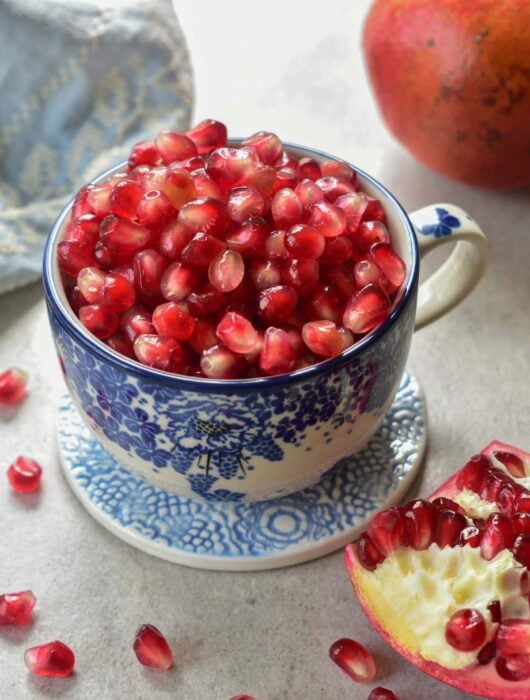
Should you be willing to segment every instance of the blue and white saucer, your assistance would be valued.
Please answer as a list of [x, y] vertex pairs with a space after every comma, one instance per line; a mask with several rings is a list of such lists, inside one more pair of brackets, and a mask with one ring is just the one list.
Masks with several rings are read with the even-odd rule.
[[390, 410], [379, 429], [364, 450], [352, 457], [341, 460], [329, 475], [317, 485], [282, 498], [256, 503], [207, 502], [181, 497], [149, 484], [120, 466], [90, 434], [67, 393], [62, 398], [59, 409], [58, 440], [63, 470], [73, 491], [91, 515], [114, 534], [130, 544], [154, 556], [196, 568], [238, 571], [272, 569], [312, 560], [341, 548], [356, 537], [376, 511], [399, 501], [412, 483], [421, 465], [427, 434], [425, 401], [417, 381], [406, 372]]

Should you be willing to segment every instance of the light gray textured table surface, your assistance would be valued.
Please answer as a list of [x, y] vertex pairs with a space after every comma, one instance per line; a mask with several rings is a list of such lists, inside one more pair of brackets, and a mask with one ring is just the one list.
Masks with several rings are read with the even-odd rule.
[[[328, 646], [342, 635], [358, 638], [374, 651], [379, 668], [378, 683], [393, 689], [402, 700], [455, 700], [466, 696], [424, 676], [394, 653], [371, 629], [353, 597], [339, 553], [305, 565], [264, 573], [213, 573], [189, 569], [154, 559], [119, 541], [91, 519], [71, 493], [58, 469], [54, 438], [54, 408], [60, 380], [47, 330], [39, 284], [0, 298], [0, 367], [20, 365], [31, 374], [31, 393], [14, 421], [0, 424], [1, 472], [19, 452], [36, 456], [45, 467], [43, 492], [35, 498], [20, 499], [11, 495], [5, 478], [0, 478], [0, 592], [32, 587], [39, 601], [34, 623], [27, 630], [0, 629], [0, 698], [14, 700], [43, 697], [88, 700], [166, 698], [225, 700], [244, 691], [259, 700], [364, 700], [370, 688], [355, 685], [328, 660]], [[358, 45], [361, 23], [369, 1], [330, 0], [322, 7], [275, 1], [263, 5], [239, 1], [228, 3], [185, 3], [179, 11], [194, 59], [197, 87], [196, 120], [211, 116], [228, 122], [232, 134], [247, 134], [262, 128], [276, 131], [283, 139], [315, 146], [353, 161], [383, 181], [410, 210], [435, 201], [451, 201], [464, 207], [483, 225], [491, 244], [491, 264], [480, 286], [462, 306], [415, 337], [409, 363], [427, 394], [430, 432], [426, 468], [411, 493], [426, 494], [463, 461], [495, 437], [529, 449], [530, 337], [530, 195], [526, 193], [489, 193], [453, 184], [418, 165], [384, 131], [366, 86]], [[72, 645], [79, 656], [75, 675], [62, 681], [37, 679], [28, 674], [22, 661], [24, 648], [57, 637]], [[164, 675], [143, 670], [129, 648], [137, 624], [148, 621], [163, 628], [175, 652], [175, 670]]]

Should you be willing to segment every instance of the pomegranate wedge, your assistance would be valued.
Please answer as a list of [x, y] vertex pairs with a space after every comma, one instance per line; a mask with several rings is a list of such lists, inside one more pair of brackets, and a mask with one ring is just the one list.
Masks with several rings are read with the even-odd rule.
[[345, 549], [345, 565], [362, 608], [374, 626], [395, 650], [424, 672], [463, 691], [482, 697], [506, 700], [530, 700], [530, 612], [529, 599], [530, 537], [526, 522], [530, 513], [530, 454], [495, 440], [479, 454], [472, 458], [428, 499], [418, 499], [378, 514], [357, 541]]

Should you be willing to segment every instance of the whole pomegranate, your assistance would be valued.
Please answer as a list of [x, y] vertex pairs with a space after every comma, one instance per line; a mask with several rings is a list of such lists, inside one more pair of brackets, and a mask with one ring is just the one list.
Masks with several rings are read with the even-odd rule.
[[371, 83], [386, 123], [397, 138], [422, 162], [447, 176], [469, 184], [493, 188], [505, 188], [530, 185], [530, 1], [522, 0], [375, 0], [364, 27], [364, 51]]

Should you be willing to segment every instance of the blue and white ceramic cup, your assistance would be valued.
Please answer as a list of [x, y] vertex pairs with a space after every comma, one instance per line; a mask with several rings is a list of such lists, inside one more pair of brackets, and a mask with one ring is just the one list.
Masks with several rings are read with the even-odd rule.
[[[436, 319], [461, 301], [478, 282], [486, 264], [487, 246], [483, 233], [465, 212], [449, 204], [432, 205], [408, 215], [393, 195], [373, 178], [356, 168], [362, 190], [380, 200], [385, 210], [393, 245], [407, 265], [408, 275], [388, 320], [340, 356], [281, 376], [235, 380], [213, 380], [179, 376], [150, 368], [120, 355], [86, 331], [70, 308], [64, 292], [56, 260], [56, 249], [70, 214], [71, 202], [61, 213], [48, 238], [44, 261], [44, 283], [51, 327], [69, 391], [76, 407], [98, 440], [123, 466], [158, 486], [187, 497], [235, 502], [264, 500], [285, 495], [318, 482], [339, 460], [361, 449], [377, 429], [394, 398], [404, 371], [413, 330]], [[426, 252], [445, 242], [460, 241], [442, 268], [418, 288], [419, 257]], [[298, 157], [308, 156], [321, 160], [333, 157], [307, 148], [288, 146], [288, 150]]]

